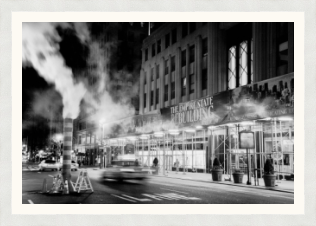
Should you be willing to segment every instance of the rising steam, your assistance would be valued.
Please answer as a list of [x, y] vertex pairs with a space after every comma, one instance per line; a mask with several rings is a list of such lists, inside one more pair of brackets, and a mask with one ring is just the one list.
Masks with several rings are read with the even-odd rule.
[[[59, 43], [61, 39], [56, 30], [57, 24], [49, 23], [23, 23], [22, 40], [23, 45], [22, 52], [22, 62], [27, 62], [32, 64], [32, 65], [43, 78], [49, 83], [55, 85], [55, 89], [61, 94], [63, 105], [63, 116], [64, 118], [68, 117], [74, 119], [79, 115], [79, 105], [86, 91], [83, 83], [75, 83], [73, 79], [73, 74], [71, 69], [66, 66], [63, 58], [59, 52]], [[58, 25], [67, 27], [69, 24], [58, 24]]]
[[[109, 49], [113, 43], [107, 43], [103, 46], [95, 39], [91, 38], [88, 24], [84, 23], [23, 23], [23, 47], [22, 60], [23, 64], [31, 64], [44, 79], [49, 83], [54, 85], [57, 92], [59, 92], [62, 98], [63, 110], [63, 118], [77, 118], [80, 112], [89, 114], [88, 120], [98, 126], [103, 123], [112, 122], [118, 119], [134, 114], [135, 110], [131, 103], [131, 97], [138, 95], [137, 81], [129, 85], [123, 85], [122, 89], [114, 89], [117, 84], [113, 83], [112, 79], [123, 81], [130, 77], [138, 77], [131, 74], [114, 71], [110, 80], [109, 72], [106, 65], [110, 63], [110, 56], [105, 54], [105, 48]], [[81, 43], [89, 48], [89, 55], [87, 59], [88, 69], [76, 73], [76, 81], [74, 78], [73, 71], [65, 65], [65, 61], [59, 51], [59, 45], [62, 40], [57, 31], [58, 26], [64, 29], [73, 29]], [[47, 109], [52, 108], [54, 103], [49, 104], [44, 100], [49, 99], [53, 102], [55, 98], [50, 95], [46, 95], [43, 99], [39, 95], [34, 103], [33, 109], [36, 113], [48, 118], [50, 113]]]

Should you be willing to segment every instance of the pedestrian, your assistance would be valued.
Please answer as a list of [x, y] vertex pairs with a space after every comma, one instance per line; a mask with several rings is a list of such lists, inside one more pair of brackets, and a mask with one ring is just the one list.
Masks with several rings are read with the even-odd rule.
[[158, 160], [156, 156], [155, 159], [154, 158], [153, 163], [154, 167], [157, 167], [158, 165]]
[[137, 158], [135, 161], [135, 166], [139, 166], [139, 163]]
[[179, 171], [179, 160], [177, 158], [175, 163], [176, 169], [176, 173], [180, 172]]
[[78, 161], [79, 169], [81, 165], [81, 161], [79, 159]]

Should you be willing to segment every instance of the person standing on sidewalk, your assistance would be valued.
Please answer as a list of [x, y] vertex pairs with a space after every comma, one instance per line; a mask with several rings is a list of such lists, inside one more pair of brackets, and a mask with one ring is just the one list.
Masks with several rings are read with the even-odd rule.
[[158, 160], [156, 156], [155, 159], [154, 158], [153, 163], [154, 167], [157, 167], [158, 163]]
[[176, 173], [180, 172], [179, 171], [179, 164], [180, 164], [178, 159], [176, 159], [175, 168], [176, 166]]

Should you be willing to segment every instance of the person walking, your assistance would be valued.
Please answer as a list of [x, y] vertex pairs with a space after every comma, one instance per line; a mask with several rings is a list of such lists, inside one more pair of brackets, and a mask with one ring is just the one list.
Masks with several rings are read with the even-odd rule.
[[153, 163], [154, 167], [157, 167], [158, 165], [158, 160], [156, 156], [155, 159], [154, 158]]
[[179, 171], [179, 160], [177, 158], [175, 164], [176, 169], [176, 173], [180, 172]]
[[80, 158], [78, 161], [79, 169], [81, 165], [81, 163]]

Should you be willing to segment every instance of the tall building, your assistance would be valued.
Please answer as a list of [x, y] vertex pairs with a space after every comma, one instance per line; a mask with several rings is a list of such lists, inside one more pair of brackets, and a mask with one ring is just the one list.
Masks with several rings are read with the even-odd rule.
[[[214, 158], [219, 159], [226, 173], [230, 173], [237, 168], [245, 171], [248, 165], [250, 169], [259, 169], [257, 175], [261, 176], [265, 160], [269, 158], [274, 159], [274, 164], [279, 167], [280, 172], [293, 173], [294, 169], [294, 37], [294, 23], [210, 23], [202, 22], [184, 23], [166, 23], [145, 39], [142, 49], [142, 65], [140, 77], [140, 115], [146, 116], [153, 115], [159, 124], [149, 131], [143, 130], [149, 136], [136, 141], [136, 150], [143, 162], [150, 165], [154, 156], [158, 156], [161, 162], [163, 170], [174, 170], [173, 164], [178, 159], [182, 168], [195, 172], [210, 172]], [[240, 146], [243, 140], [239, 139], [240, 131], [250, 131], [253, 137], [249, 142], [255, 146], [249, 147], [249, 153], [245, 147]], [[142, 123], [147, 124], [145, 118]]]
[[[210, 173], [215, 159], [219, 160], [226, 174], [230, 174], [237, 169], [244, 171], [256, 169], [257, 175], [262, 177], [264, 161], [271, 159], [282, 176], [294, 173], [294, 23], [243, 23], [239, 22], [229, 23], [183, 22], [181, 23], [164, 23], [149, 35], [142, 44], [142, 61], [140, 71], [139, 94], [139, 114], [113, 123], [119, 125], [120, 130], [110, 137], [101, 133], [100, 139], [101, 145], [107, 153], [107, 162], [119, 156], [131, 152], [136, 155], [141, 164], [151, 166], [154, 158], [158, 158], [159, 169], [162, 174], [175, 169], [174, 164], [178, 159], [180, 166], [180, 170], [201, 173]], [[102, 130], [108, 125], [100, 125]]]
[[168, 23], [161, 27], [145, 39], [142, 50], [142, 63], [140, 85], [140, 114], [146, 114], [163, 108], [228, 90], [294, 72], [294, 23], [235, 23]]

